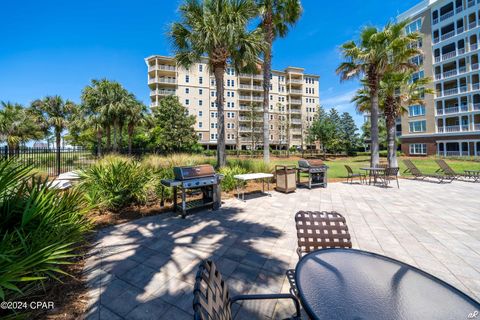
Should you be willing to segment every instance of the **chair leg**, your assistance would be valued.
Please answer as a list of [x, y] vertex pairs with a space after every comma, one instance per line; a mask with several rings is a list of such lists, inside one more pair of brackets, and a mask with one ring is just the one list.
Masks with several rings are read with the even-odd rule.
[[396, 179], [398, 190], [399, 188], [399, 180], [397, 176]]

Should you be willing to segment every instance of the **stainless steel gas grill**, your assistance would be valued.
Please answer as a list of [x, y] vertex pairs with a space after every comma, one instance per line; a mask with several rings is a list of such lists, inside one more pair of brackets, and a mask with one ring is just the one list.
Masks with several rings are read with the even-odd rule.
[[[320, 160], [308, 160], [302, 159], [298, 161], [297, 176], [297, 184], [303, 184], [307, 185], [310, 190], [312, 186], [318, 186], [327, 187], [327, 173], [328, 167]], [[308, 173], [308, 182], [304, 183], [301, 182], [301, 173]]]
[[[224, 175], [217, 174], [211, 165], [194, 166], [174, 167], [174, 179], [161, 179], [162, 186], [173, 188], [173, 206], [174, 212], [179, 212], [184, 219], [188, 210], [196, 208], [210, 206], [214, 211], [221, 207], [221, 190], [220, 183]], [[180, 189], [181, 202], [180, 207], [177, 203], [178, 195]], [[194, 196], [195, 199], [187, 202], [187, 195]], [[161, 206], [164, 206], [164, 193], [162, 188], [162, 193]]]

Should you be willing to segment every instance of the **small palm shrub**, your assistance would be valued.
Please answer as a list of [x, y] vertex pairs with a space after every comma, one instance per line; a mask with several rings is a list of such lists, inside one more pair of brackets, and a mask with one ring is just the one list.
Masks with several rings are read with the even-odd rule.
[[112, 156], [106, 158], [89, 168], [79, 173], [80, 177], [80, 182], [77, 188], [85, 194], [86, 198], [92, 205], [96, 205], [101, 209], [106, 209], [114, 211], [118, 210], [132, 204], [145, 203], [148, 197], [148, 192], [151, 185], [152, 175], [150, 169], [138, 162], [124, 157]]
[[223, 191], [231, 191], [235, 189], [238, 181], [233, 177], [236, 175], [243, 174], [247, 173], [247, 170], [239, 166], [226, 166], [228, 167], [223, 167], [219, 172], [225, 176], [221, 182], [221, 186]]
[[35, 177], [29, 167], [12, 161], [0, 160], [0, 299], [5, 300], [18, 299], [40, 288], [43, 281], [47, 279], [58, 279], [57, 275], [65, 273], [59, 266], [69, 263], [69, 258], [74, 256], [73, 252], [91, 226], [86, 216], [88, 208], [82, 195], [75, 191], [60, 192], [48, 188], [48, 181]]

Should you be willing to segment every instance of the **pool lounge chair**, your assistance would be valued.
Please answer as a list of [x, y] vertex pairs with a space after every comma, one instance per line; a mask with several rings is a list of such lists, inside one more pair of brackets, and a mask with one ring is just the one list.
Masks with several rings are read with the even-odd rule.
[[440, 168], [436, 171], [439, 172], [441, 172], [448, 176], [450, 176], [454, 178], [454, 179], [463, 178], [470, 178], [470, 175], [468, 174], [455, 172], [443, 159], [437, 159], [439, 160], [435, 160], [435, 161], [439, 167]]
[[414, 176], [414, 179], [419, 179], [423, 180], [427, 178], [430, 178], [437, 179], [439, 184], [445, 181], [451, 183], [455, 178], [451, 176], [439, 174], [438, 173], [434, 174], [428, 174], [421, 172], [411, 160], [406, 159], [402, 162], [406, 165], [407, 169], [403, 172], [405, 173], [409, 172], [410, 173]]

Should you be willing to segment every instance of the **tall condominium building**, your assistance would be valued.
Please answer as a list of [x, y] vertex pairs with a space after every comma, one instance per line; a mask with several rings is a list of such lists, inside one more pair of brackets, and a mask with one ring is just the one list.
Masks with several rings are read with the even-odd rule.
[[[176, 95], [180, 101], [188, 110], [189, 114], [196, 116], [195, 128], [200, 143], [208, 148], [215, 148], [218, 136], [217, 131], [217, 116], [215, 79], [208, 67], [207, 59], [199, 63], [194, 64], [188, 69], [177, 66], [175, 60], [171, 57], [154, 55], [145, 59], [148, 69], [148, 84], [150, 88], [151, 108], [159, 107], [162, 98], [169, 95]], [[282, 71], [273, 70], [270, 85], [269, 126], [270, 144], [273, 149], [284, 149], [292, 147], [307, 147], [306, 131], [318, 110], [319, 102], [319, 76], [305, 73], [303, 68], [289, 67]], [[233, 68], [227, 68], [225, 75], [225, 130], [227, 149], [250, 149], [263, 145], [263, 74], [237, 74]]]
[[436, 154], [444, 156], [467, 156], [480, 155], [480, 87], [479, 70], [480, 0], [425, 0], [399, 16], [399, 20], [410, 19], [411, 23], [407, 26], [407, 32], [417, 31], [422, 33], [423, 39], [418, 44], [422, 49], [424, 54], [414, 58], [414, 62], [420, 65], [421, 69], [413, 78], [428, 77], [434, 79], [431, 87], [436, 91], [434, 95], [426, 95], [425, 106], [413, 105], [408, 107], [408, 114], [402, 117], [402, 151], [409, 155], [429, 155]]

